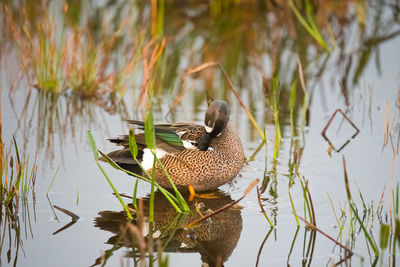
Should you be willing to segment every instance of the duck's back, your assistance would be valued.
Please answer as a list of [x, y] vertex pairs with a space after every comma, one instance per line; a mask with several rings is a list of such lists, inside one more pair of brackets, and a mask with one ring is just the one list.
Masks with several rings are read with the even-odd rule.
[[[188, 185], [192, 185], [196, 191], [201, 191], [212, 190], [230, 181], [236, 176], [243, 166], [244, 158], [243, 148], [237, 132], [229, 122], [219, 135], [212, 139], [209, 149], [206, 151], [201, 151], [197, 149], [187, 149], [177, 154], [164, 156], [161, 161], [165, 166], [175, 185], [179, 188], [186, 189]], [[170, 184], [165, 176], [164, 172], [159, 168], [157, 168], [157, 181], [161, 186], [170, 187]]]

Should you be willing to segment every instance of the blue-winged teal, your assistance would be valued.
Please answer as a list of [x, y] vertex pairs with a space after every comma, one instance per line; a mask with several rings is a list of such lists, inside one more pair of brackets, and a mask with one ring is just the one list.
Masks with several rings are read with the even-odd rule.
[[[239, 137], [236, 131], [229, 122], [229, 109], [225, 101], [215, 100], [210, 105], [205, 114], [205, 126], [189, 123], [155, 124], [156, 140], [156, 153], [168, 172], [174, 183], [178, 189], [186, 189], [191, 185], [195, 191], [213, 190], [230, 181], [236, 176], [241, 169], [244, 161], [244, 155], [242, 145]], [[123, 149], [111, 152], [107, 155], [121, 166], [137, 172], [139, 169], [129, 150], [128, 136], [122, 136], [109, 141], [125, 147]], [[153, 156], [145, 144], [144, 133], [135, 134], [136, 142], [139, 150], [138, 159], [142, 161], [142, 166], [150, 172], [153, 165]], [[161, 168], [157, 166], [156, 171], [156, 180], [162, 187], [171, 188], [170, 184]], [[142, 130], [144, 127], [144, 123], [139, 121], [130, 120], [129, 123], [136, 125]]]

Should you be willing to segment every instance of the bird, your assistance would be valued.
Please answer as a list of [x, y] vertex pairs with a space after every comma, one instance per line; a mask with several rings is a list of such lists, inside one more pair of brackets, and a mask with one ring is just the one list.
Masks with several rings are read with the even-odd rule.
[[[229, 121], [230, 113], [227, 103], [222, 100], [214, 100], [209, 106], [205, 113], [204, 125], [183, 122], [154, 124], [156, 144], [155, 153], [167, 172], [178, 190], [201, 191], [211, 191], [234, 179], [243, 167], [244, 157], [243, 147], [237, 131]], [[139, 174], [145, 169], [151, 175], [154, 161], [154, 153], [146, 145], [144, 132], [133, 134], [139, 151], [135, 160], [131, 154], [129, 147], [129, 135], [123, 135], [119, 137], [107, 139], [111, 142], [124, 147], [121, 149], [111, 152], [106, 155], [121, 167]], [[170, 189], [172, 186], [161, 166], [156, 161], [155, 168], [155, 180], [160, 186]], [[135, 126], [140, 130], [144, 130], [145, 122], [134, 120], [128, 120], [129, 125]]]

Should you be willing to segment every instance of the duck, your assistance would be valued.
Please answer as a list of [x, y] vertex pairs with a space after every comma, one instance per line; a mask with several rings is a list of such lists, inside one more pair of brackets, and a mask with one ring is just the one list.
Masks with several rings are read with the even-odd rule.
[[[201, 191], [211, 191], [233, 180], [243, 167], [244, 159], [244, 153], [242, 144], [237, 131], [229, 121], [230, 113], [228, 105], [224, 100], [214, 100], [209, 106], [205, 113], [204, 125], [183, 122], [155, 124], [156, 147], [155, 151], [156, 155], [167, 171], [175, 186], [178, 190]], [[142, 168], [151, 174], [155, 165], [155, 180], [160, 186], [170, 189], [172, 186], [162, 168], [157, 163], [153, 165], [154, 157], [152, 152], [146, 145], [144, 132], [134, 134], [138, 150], [138, 154], [135, 161], [129, 150], [129, 134], [107, 140], [124, 148], [111, 152], [106, 155], [121, 167], [136, 173], [142, 173]], [[140, 130], [144, 130], [144, 122], [135, 120], [126, 121]], [[139, 165], [136, 160], [140, 162], [141, 168]]]

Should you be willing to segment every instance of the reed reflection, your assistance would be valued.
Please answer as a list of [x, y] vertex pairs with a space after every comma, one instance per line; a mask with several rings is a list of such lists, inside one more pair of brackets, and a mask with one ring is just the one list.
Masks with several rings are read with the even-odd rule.
[[[112, 115], [117, 114], [121, 117], [127, 117], [127, 111], [124, 101], [117, 99], [117, 95], [111, 95], [106, 98], [100, 97], [89, 99], [82, 101], [82, 97], [77, 95], [65, 93], [61, 94], [49, 91], [44, 91], [32, 89], [23, 100], [13, 94], [9, 95], [10, 104], [14, 112], [14, 115], [19, 124], [12, 135], [17, 136], [21, 135], [23, 139], [22, 147], [25, 152], [29, 143], [31, 143], [34, 135], [37, 150], [45, 152], [46, 159], [52, 161], [55, 157], [55, 152], [59, 149], [63, 161], [63, 151], [70, 139], [77, 148], [81, 140], [76, 138], [81, 136], [83, 131], [89, 128], [95, 129], [105, 134], [108, 130], [107, 125], [103, 123], [99, 118], [104, 118], [107, 114]], [[34, 133], [32, 137], [32, 129], [34, 129]]]

